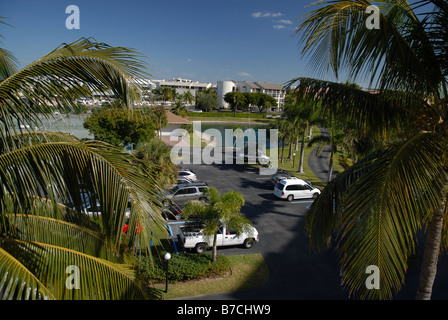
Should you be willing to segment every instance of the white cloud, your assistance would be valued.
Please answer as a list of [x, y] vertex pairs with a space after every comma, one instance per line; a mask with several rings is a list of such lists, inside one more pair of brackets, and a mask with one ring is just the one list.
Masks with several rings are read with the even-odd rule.
[[285, 19], [281, 19], [281, 20], [276, 21], [277, 23], [284, 24], [290, 24], [294, 23], [290, 20]]
[[246, 77], [248, 77], [252, 75], [246, 72], [240, 72], [236, 74], [239, 76]]
[[262, 12], [254, 12], [253, 14], [252, 12], [252, 17], [257, 18], [277, 17], [279, 17], [283, 15], [283, 14], [279, 12], [275, 13], [269, 12], [264, 13]]
[[273, 28], [279, 30], [279, 29], [283, 29], [286, 27], [283, 25], [274, 25]]

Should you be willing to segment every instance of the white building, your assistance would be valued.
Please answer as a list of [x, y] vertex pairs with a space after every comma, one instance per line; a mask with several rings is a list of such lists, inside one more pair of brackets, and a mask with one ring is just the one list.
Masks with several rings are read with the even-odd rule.
[[217, 81], [218, 106], [221, 108], [227, 108], [228, 104], [224, 101], [224, 97], [226, 93], [234, 91], [245, 92], [259, 92], [267, 94], [271, 96], [276, 99], [277, 103], [277, 110], [279, 110], [283, 107], [284, 103], [285, 95], [285, 91], [282, 85], [263, 82], [239, 81]]
[[216, 85], [209, 83], [193, 82], [192, 80], [179, 78], [174, 78], [170, 81], [160, 80], [152, 80], [156, 85], [156, 89], [163, 87], [174, 88], [178, 94], [183, 94], [189, 90], [194, 97], [198, 91], [202, 91], [210, 88], [216, 91]]

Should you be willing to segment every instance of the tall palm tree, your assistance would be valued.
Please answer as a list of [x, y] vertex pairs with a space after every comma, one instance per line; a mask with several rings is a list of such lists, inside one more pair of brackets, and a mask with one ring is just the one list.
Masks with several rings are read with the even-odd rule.
[[312, 127], [322, 120], [320, 114], [320, 109], [313, 104], [308, 104], [300, 100], [300, 95], [296, 94], [296, 92], [293, 92], [288, 95], [288, 102], [285, 106], [283, 112], [287, 121], [289, 121], [295, 126], [300, 128], [300, 133], [301, 137], [296, 138], [301, 140], [301, 150], [299, 160], [298, 173], [304, 173], [304, 169], [305, 141], [307, 137], [311, 131]]
[[206, 237], [213, 237], [213, 242], [212, 261], [215, 262], [217, 254], [217, 236], [220, 226], [224, 223], [229, 228], [235, 231], [237, 235], [239, 235], [244, 232], [250, 232], [249, 226], [253, 225], [246, 217], [240, 214], [240, 208], [244, 205], [245, 201], [242, 195], [235, 191], [229, 191], [222, 195], [219, 192], [215, 187], [211, 187], [206, 190], [208, 202], [207, 204], [199, 201], [188, 201], [183, 210], [183, 216], [187, 219], [191, 217], [203, 224], [203, 232]]
[[[404, 0], [387, 0], [374, 2], [379, 8], [380, 29], [367, 29], [366, 22], [370, 15], [365, 10], [374, 3], [365, 0], [319, 1], [319, 7], [309, 13], [298, 28], [302, 42], [304, 55], [311, 54], [311, 61], [316, 70], [333, 72], [338, 78], [344, 70], [352, 83], [367, 77], [375, 92], [368, 92], [336, 82], [304, 78], [292, 79], [290, 85], [297, 83], [298, 90], [311, 101], [318, 102], [335, 117], [343, 117], [355, 123], [357, 128], [367, 130], [378, 139], [390, 137], [391, 132], [400, 133], [409, 130], [405, 139], [398, 139], [362, 159], [329, 183], [318, 199], [313, 204], [306, 218], [306, 227], [310, 237], [310, 245], [319, 250], [335, 244], [339, 258], [343, 285], [348, 287], [353, 296], [365, 298], [392, 298], [404, 285], [409, 256], [416, 251], [418, 231], [427, 231], [419, 288], [415, 298], [430, 299], [436, 273], [438, 257], [448, 244], [447, 213], [447, 196], [448, 186], [446, 149], [448, 128], [448, 100], [447, 87], [448, 61], [446, 53], [448, 48], [448, 2], [443, 0], [417, 1], [412, 4]], [[366, 285], [366, 270], [369, 265], [378, 266], [380, 273], [380, 289], [368, 289]]]
[[[70, 93], [83, 91], [83, 86], [98, 92], [110, 90], [130, 108], [140, 92], [133, 80], [144, 75], [146, 66], [141, 55], [129, 49], [111, 46], [88, 39], [81, 39], [69, 44], [64, 44], [18, 71], [11, 54], [4, 49], [0, 50], [0, 249], [0, 299], [136, 299], [147, 298], [150, 291], [135, 278], [130, 251], [140, 238], [141, 251], [150, 254], [151, 231], [162, 225], [162, 220], [153, 202], [156, 186], [143, 166], [136, 159], [122, 150], [102, 142], [94, 141], [81, 142], [70, 135], [32, 130], [41, 125], [41, 117], [52, 117], [53, 111], [74, 105]], [[87, 203], [98, 205], [89, 218], [83, 211]], [[129, 217], [128, 232], [125, 236], [121, 228]]]

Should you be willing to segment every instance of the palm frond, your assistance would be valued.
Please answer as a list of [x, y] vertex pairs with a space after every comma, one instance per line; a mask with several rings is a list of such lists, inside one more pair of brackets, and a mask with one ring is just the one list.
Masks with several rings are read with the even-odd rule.
[[30, 214], [20, 214], [13, 213], [9, 214], [4, 214], [4, 218], [7, 219], [9, 227], [12, 232], [7, 235], [11, 238], [29, 241], [43, 243], [68, 249], [103, 259], [118, 263], [123, 261], [119, 252], [107, 244], [105, 237], [101, 237], [101, 233], [78, 225], [73, 223], [42, 216], [38, 216]]
[[301, 99], [316, 104], [320, 104], [324, 112], [337, 119], [346, 119], [356, 125], [356, 128], [368, 132], [377, 137], [384, 138], [393, 130], [408, 129], [410, 121], [414, 125], [418, 125], [425, 130], [433, 130], [442, 115], [442, 111], [427, 102], [420, 95], [401, 91], [387, 91], [369, 92], [346, 84], [308, 78], [295, 78], [288, 82], [287, 86], [297, 85], [296, 89]]
[[[25, 277], [29, 269], [51, 293], [55, 299], [71, 299], [116, 300], [121, 299], [126, 300], [147, 299], [148, 295], [157, 296], [157, 291], [144, 288], [135, 281], [135, 275], [131, 266], [113, 263], [71, 250], [40, 243], [7, 239], [0, 239], [1, 247], [0, 252], [6, 251], [17, 260], [20, 264], [2, 266], [0, 270], [0, 278], [6, 277], [11, 273], [19, 273], [19, 279]], [[10, 296], [16, 296], [23, 291], [22, 286], [29, 283], [17, 281], [10, 285], [8, 291]], [[73, 274], [73, 270], [80, 271]]]
[[25, 267], [14, 257], [6, 251], [0, 246], [0, 300], [47, 300], [54, 299], [54, 295]]
[[[403, 286], [407, 264], [407, 259], [414, 251], [416, 243], [416, 232], [424, 228], [433, 211], [440, 203], [440, 192], [447, 178], [441, 169], [443, 161], [443, 146], [438, 136], [428, 133], [421, 133], [405, 142], [395, 144], [384, 150], [377, 151], [354, 165], [328, 184], [320, 196], [313, 204], [306, 218], [306, 228], [310, 235], [310, 244], [313, 248], [322, 249], [334, 244], [338, 247], [342, 281], [343, 285], [348, 287], [352, 295], [370, 298], [390, 298]], [[380, 269], [381, 290], [367, 290], [364, 284], [366, 279], [365, 270], [370, 265], [375, 265]]]
[[40, 120], [37, 115], [41, 113], [51, 117], [50, 111], [72, 106], [72, 96], [69, 92], [84, 92], [86, 87], [93, 91], [104, 92], [111, 89], [115, 96], [123, 101], [129, 106], [139, 97], [139, 90], [135, 79], [149, 76], [145, 71], [146, 65], [142, 60], [142, 56], [133, 50], [121, 47], [112, 47], [103, 43], [98, 43], [92, 39], [81, 39], [69, 44], [65, 44], [13, 74], [0, 83], [0, 104], [2, 105], [0, 119], [4, 127], [1, 138], [4, 142], [7, 136], [16, 132], [17, 123], [28, 125], [32, 127], [40, 126]]
[[[126, 218], [125, 214], [130, 205], [131, 223], [138, 221], [142, 226], [144, 231], [142, 235], [149, 248], [150, 238], [150, 229], [160, 228], [162, 224], [162, 218], [157, 212], [154, 202], [157, 184], [148, 185], [148, 178], [138, 165], [138, 161], [126, 153], [104, 143], [96, 142], [59, 142], [33, 145], [16, 150], [0, 156], [0, 179], [4, 193], [8, 193], [14, 197], [19, 206], [29, 206], [32, 197], [39, 197], [62, 203], [72, 203], [78, 212], [81, 212], [83, 203], [81, 193], [88, 197], [91, 201], [99, 201], [101, 213], [101, 222], [107, 237], [117, 246], [120, 242], [121, 230]], [[28, 208], [23, 208], [17, 212], [27, 212]], [[135, 237], [135, 231], [131, 230], [130, 235]]]
[[[315, 4], [321, 6], [307, 15], [297, 30], [303, 45], [303, 55], [312, 54], [310, 64], [317, 70], [327, 72], [331, 69], [338, 79], [341, 70], [347, 68], [350, 78], [355, 81], [361, 77], [368, 77], [371, 85], [382, 89], [397, 90], [404, 90], [432, 95], [441, 82], [445, 81], [441, 71], [440, 65], [431, 42], [427, 36], [426, 29], [427, 25], [425, 20], [420, 21], [408, 1], [397, 0], [377, 1], [353, 0], [343, 1], [320, 1]], [[379, 6], [380, 29], [368, 29], [365, 24], [369, 16], [365, 9], [374, 4]]]

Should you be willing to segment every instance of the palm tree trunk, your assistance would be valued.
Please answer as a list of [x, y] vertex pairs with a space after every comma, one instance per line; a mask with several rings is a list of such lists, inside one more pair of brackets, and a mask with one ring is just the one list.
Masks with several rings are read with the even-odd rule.
[[217, 251], [217, 235], [215, 232], [214, 237], [213, 245], [212, 258], [212, 262], [215, 262], [216, 261]]
[[306, 130], [305, 130], [302, 137], [301, 148], [300, 160], [299, 165], [298, 172], [303, 173], [304, 173], [303, 166], [304, 168], [304, 163], [305, 145], [305, 140]]
[[282, 141], [282, 148], [281, 161], [282, 165], [284, 162], [284, 152], [285, 142], [285, 138], [283, 138]]
[[329, 163], [329, 169], [328, 178], [328, 182], [330, 182], [332, 178], [333, 164], [333, 159], [334, 153], [333, 149], [334, 151], [333, 145], [331, 145], [331, 149]]
[[436, 211], [428, 224], [425, 247], [420, 278], [420, 282], [416, 297], [417, 300], [429, 300], [431, 297], [433, 285], [437, 271], [437, 265], [440, 252], [440, 247], [443, 225], [443, 220], [446, 209], [446, 194], [444, 194], [440, 208]]

